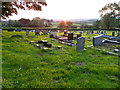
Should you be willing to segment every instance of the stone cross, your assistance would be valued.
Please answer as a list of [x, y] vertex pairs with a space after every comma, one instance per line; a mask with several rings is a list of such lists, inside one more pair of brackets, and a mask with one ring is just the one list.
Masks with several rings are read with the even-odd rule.
[[84, 50], [85, 38], [83, 37], [79, 37], [77, 40], [76, 48], [79, 52], [80, 51]]
[[97, 46], [101, 44], [102, 44], [102, 37], [103, 39], [102, 35], [98, 35], [100, 36], [93, 37], [93, 46]]

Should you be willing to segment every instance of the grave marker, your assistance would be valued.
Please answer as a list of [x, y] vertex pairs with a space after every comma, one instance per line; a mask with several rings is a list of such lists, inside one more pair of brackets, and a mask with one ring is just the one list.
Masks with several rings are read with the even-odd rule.
[[68, 40], [73, 40], [73, 33], [68, 33]]
[[77, 40], [76, 48], [79, 52], [80, 51], [84, 50], [85, 38], [83, 37], [79, 37]]
[[103, 39], [102, 35], [98, 35], [100, 36], [93, 37], [93, 46], [97, 46], [101, 44], [102, 44], [102, 37]]

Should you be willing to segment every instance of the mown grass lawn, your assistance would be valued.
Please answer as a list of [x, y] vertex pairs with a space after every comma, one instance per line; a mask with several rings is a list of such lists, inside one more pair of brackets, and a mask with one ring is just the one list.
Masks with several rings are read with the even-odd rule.
[[[85, 46], [86, 50], [82, 51], [76, 51], [76, 46], [73, 46], [73, 47], [60, 44], [58, 41], [52, 41], [52, 38], [47, 38], [50, 36], [48, 35], [35, 35], [31, 31], [30, 35], [35, 37], [29, 37], [25, 36], [25, 32], [11, 32], [3, 31], [3, 35], [6, 36], [2, 38], [2, 87], [5, 88], [117, 88], [119, 87], [118, 82], [118, 56], [110, 55], [106, 54], [104, 51], [100, 51], [96, 49], [93, 47], [87, 47], [87, 45], [92, 45], [92, 41], [88, 41], [87, 38], [89, 37], [91, 38], [97, 35], [89, 35], [83, 34], [83, 37], [86, 37], [86, 41]], [[48, 40], [48, 42], [52, 43], [53, 47], [49, 50], [45, 51], [42, 48], [40, 49], [36, 47], [28, 42], [26, 41], [37, 41], [40, 40]], [[16, 38], [18, 37], [11, 38], [12, 35], [19, 35], [23, 35], [23, 38]], [[57, 49], [56, 47], [58, 46], [62, 46], [62, 49]]]

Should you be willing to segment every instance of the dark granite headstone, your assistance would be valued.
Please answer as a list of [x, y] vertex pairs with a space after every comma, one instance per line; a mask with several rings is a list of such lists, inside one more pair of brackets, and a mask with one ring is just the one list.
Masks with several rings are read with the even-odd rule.
[[115, 36], [115, 32], [112, 32], [112, 36]]
[[73, 40], [73, 33], [68, 33], [68, 40]]

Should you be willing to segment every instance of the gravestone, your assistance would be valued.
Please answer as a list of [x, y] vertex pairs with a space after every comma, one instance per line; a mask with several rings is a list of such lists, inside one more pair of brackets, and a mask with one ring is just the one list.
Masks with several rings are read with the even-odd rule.
[[47, 43], [43, 46], [50, 48], [52, 47], [52, 44], [48, 43]]
[[93, 34], [94, 32], [92, 29], [91, 33]]
[[79, 37], [77, 40], [76, 48], [79, 52], [80, 51], [84, 50], [85, 38], [83, 37]]
[[41, 32], [39, 30], [35, 30], [35, 35], [41, 35], [39, 33]]
[[117, 36], [120, 37], [120, 33], [117, 33]]
[[97, 46], [101, 44], [102, 44], [102, 37], [103, 39], [102, 35], [98, 35], [100, 36], [93, 37], [93, 46]]
[[43, 43], [43, 40], [37, 40], [39, 41], [36, 43], [41, 44]]
[[21, 35], [12, 35], [12, 37], [24, 37]]
[[83, 33], [86, 33], [86, 31], [83, 31]]
[[43, 35], [48, 35], [48, 31], [42, 31]]
[[90, 31], [87, 31], [87, 34], [90, 34]]
[[53, 38], [57, 36], [57, 33], [55, 32], [50, 32], [50, 38]]
[[81, 34], [77, 34], [77, 38], [81, 37], [83, 35]]
[[112, 36], [115, 36], [115, 32], [112, 32]]
[[38, 48], [40, 48], [39, 44], [34, 45]]
[[82, 34], [82, 32], [78, 32], [81, 34]]
[[29, 33], [29, 30], [26, 30], [26, 34], [28, 37]]
[[67, 33], [67, 30], [64, 30], [64, 35], [68, 34]]
[[73, 33], [68, 33], [68, 40], [73, 40]]

